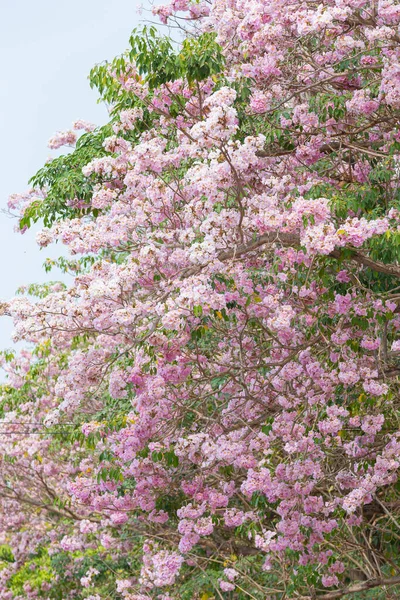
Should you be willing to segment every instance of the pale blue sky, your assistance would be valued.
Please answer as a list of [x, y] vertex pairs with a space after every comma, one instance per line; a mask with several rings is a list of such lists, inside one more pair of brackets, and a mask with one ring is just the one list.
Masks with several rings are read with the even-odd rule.
[[[1, 0], [0, 49], [0, 140], [0, 205], [3, 209], [11, 193], [24, 191], [30, 178], [51, 154], [46, 143], [55, 131], [69, 128], [74, 120], [80, 118], [99, 124], [107, 120], [107, 108], [96, 103], [97, 95], [89, 86], [87, 76], [93, 65], [123, 52], [127, 46], [130, 32], [145, 17], [149, 18], [149, 13], [139, 16], [138, 11], [141, 0]], [[13, 232], [14, 222], [0, 212], [0, 299], [11, 298], [20, 285], [57, 278], [56, 272], [47, 276], [42, 267], [44, 260], [53, 253], [47, 249], [40, 251], [35, 242], [35, 233], [31, 230], [22, 236]], [[12, 320], [3, 317], [0, 321], [0, 349], [11, 346]], [[145, 6], [149, 7], [149, 0], [143, 0]]]

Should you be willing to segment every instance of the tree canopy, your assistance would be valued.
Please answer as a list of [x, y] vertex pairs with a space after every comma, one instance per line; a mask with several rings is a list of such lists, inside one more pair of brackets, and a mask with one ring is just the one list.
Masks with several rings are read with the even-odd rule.
[[93, 68], [89, 81], [109, 108], [110, 122], [101, 128], [81, 120], [49, 141], [50, 148], [70, 147], [70, 152], [49, 161], [31, 180], [28, 193], [10, 197], [9, 208], [17, 212], [22, 234], [36, 221], [44, 225], [36, 239], [41, 248], [58, 241], [69, 255], [44, 263], [47, 271], [56, 266], [73, 276], [70, 284], [29, 285], [1, 309], [15, 320], [15, 340], [26, 342], [26, 350], [2, 352], [2, 364], [9, 377], [0, 390], [0, 600], [96, 600], [312, 600], [397, 598], [400, 591], [400, 395], [400, 164], [400, 4], [395, 0], [177, 0], [154, 8], [154, 13], [181, 33], [179, 42], [149, 26], [133, 31], [126, 54]]

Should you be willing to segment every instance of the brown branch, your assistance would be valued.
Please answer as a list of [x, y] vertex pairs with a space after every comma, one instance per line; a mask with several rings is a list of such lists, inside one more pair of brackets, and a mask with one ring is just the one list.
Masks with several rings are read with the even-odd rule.
[[300, 245], [300, 235], [293, 233], [288, 233], [270, 232], [257, 237], [254, 241], [238, 245], [234, 249], [221, 251], [218, 255], [218, 260], [223, 261], [234, 258], [238, 258], [245, 254], [251, 252], [268, 243], [280, 243], [284, 246], [295, 246]]
[[[253, 251], [266, 244], [275, 242], [280, 243], [284, 246], [300, 246], [300, 235], [293, 233], [283, 233], [274, 232], [261, 235], [251, 242], [239, 245], [233, 249], [223, 251], [218, 254], [218, 260], [223, 261], [236, 258]], [[400, 277], [400, 266], [393, 264], [386, 264], [380, 261], [374, 260], [361, 252], [352, 249], [352, 255], [349, 259], [372, 270], [393, 276]], [[335, 249], [328, 256], [339, 259], [343, 256], [341, 249]]]
[[[317, 600], [334, 600], [348, 594], [353, 594], [371, 589], [378, 587], [385, 586], [391, 586], [395, 585], [400, 584], [400, 575], [392, 578], [386, 579], [374, 579], [364, 582], [360, 582], [345, 588], [339, 590], [335, 590], [322, 595], [319, 595], [315, 597]], [[312, 596], [301, 596], [298, 600], [313, 600]]]
[[[400, 277], [400, 266], [395, 264], [387, 264], [380, 261], [374, 260], [368, 256], [358, 251], [354, 251], [350, 259], [358, 263], [359, 264], [369, 268], [374, 271], [397, 277]], [[335, 250], [329, 255], [336, 258], [340, 258], [341, 254], [340, 250]]]
[[53, 514], [63, 518], [70, 517], [74, 518], [76, 520], [83, 520], [86, 516], [80, 516], [67, 509], [67, 514], [48, 503], [38, 501], [28, 497], [29, 496], [23, 496], [15, 490], [11, 490], [14, 494], [3, 492], [0, 493], [0, 497], [6, 498], [29, 506], [33, 506], [43, 510], [49, 513], [49, 514]]
[[400, 369], [393, 368], [386, 371], [382, 371], [379, 375], [378, 379], [386, 379], [400, 376]]
[[[390, 155], [370, 148], [370, 144], [362, 142], [357, 143], [353, 143], [342, 141], [333, 141], [330, 143], [323, 144], [319, 149], [322, 153], [329, 154], [336, 152], [341, 149], [347, 150], [348, 149], [353, 149], [372, 156], [385, 158]], [[261, 150], [256, 152], [256, 156], [260, 158], [270, 158], [289, 155], [295, 153], [297, 149], [297, 146], [291, 150], [279, 150], [275, 151]]]

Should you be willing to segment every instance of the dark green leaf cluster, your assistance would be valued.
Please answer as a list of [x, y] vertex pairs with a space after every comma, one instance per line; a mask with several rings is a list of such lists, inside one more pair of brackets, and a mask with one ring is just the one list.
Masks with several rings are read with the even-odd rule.
[[28, 228], [41, 219], [46, 227], [50, 227], [55, 221], [67, 218], [73, 218], [91, 213], [96, 217], [99, 211], [91, 208], [90, 203], [93, 191], [93, 187], [96, 182], [95, 177], [88, 178], [83, 175], [82, 168], [92, 160], [103, 156], [107, 154], [103, 147], [103, 140], [112, 133], [111, 125], [107, 125], [92, 132], [88, 132], [80, 137], [73, 152], [53, 159], [49, 162], [32, 177], [29, 182], [34, 188], [42, 191], [45, 195], [44, 199], [33, 202], [29, 205], [20, 221], [20, 229]]

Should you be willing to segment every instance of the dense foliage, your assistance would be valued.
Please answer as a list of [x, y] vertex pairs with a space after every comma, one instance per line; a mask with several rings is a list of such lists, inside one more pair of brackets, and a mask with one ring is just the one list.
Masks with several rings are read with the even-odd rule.
[[25, 351], [2, 353], [8, 378], [0, 393], [0, 599], [95, 600], [149, 600], [397, 598], [400, 591], [400, 408], [399, 404], [400, 346], [400, 4], [395, 0], [211, 0], [176, 0], [153, 11], [185, 33], [179, 44], [149, 28], [134, 32], [126, 55], [94, 68], [89, 79], [110, 108], [110, 123], [98, 128], [80, 120], [50, 140], [50, 147], [72, 146], [72, 151], [49, 162], [33, 177], [30, 192], [10, 198], [10, 208], [18, 211], [21, 232], [38, 220], [45, 224], [37, 239], [41, 248], [57, 240], [70, 251], [56, 265], [73, 276], [71, 284], [31, 285], [1, 310], [15, 319], [15, 339], [29, 343]]

